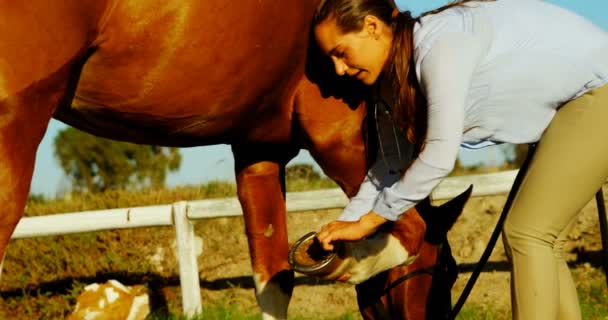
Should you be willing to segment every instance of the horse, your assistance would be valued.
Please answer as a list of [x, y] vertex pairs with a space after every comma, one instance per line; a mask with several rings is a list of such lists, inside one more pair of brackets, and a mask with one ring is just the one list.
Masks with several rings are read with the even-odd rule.
[[285, 214], [285, 165], [302, 149], [308, 149], [327, 176], [335, 180], [349, 197], [355, 194], [370, 162], [366, 140], [366, 88], [354, 89], [354, 84], [334, 76], [328, 60], [315, 56], [310, 34], [311, 18], [319, 1], [273, 2], [269, 1], [177, 0], [68, 0], [57, 2], [34, 0], [24, 2], [0, 1], [0, 186], [0, 203], [4, 209], [0, 221], [0, 257], [4, 255], [12, 233], [23, 213], [30, 186], [36, 151], [51, 118], [101, 137], [136, 143], [183, 147], [230, 143], [234, 155], [238, 197], [242, 206], [254, 277], [256, 297], [264, 319], [285, 319], [295, 276], [287, 263], [288, 248]]

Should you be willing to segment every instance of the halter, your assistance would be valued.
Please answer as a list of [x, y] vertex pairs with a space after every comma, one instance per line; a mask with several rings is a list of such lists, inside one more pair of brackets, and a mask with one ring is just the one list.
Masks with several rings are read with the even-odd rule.
[[430, 275], [434, 275], [437, 268], [440, 268], [445, 264], [441, 259], [443, 252], [444, 247], [443, 242], [438, 245], [436, 257], [437, 257], [435, 264], [425, 267], [417, 269], [406, 274], [400, 277], [385, 288], [379, 296], [374, 299], [373, 306], [373, 310], [374, 314], [378, 319], [387, 320], [391, 320], [392, 318], [389, 311], [385, 307], [382, 303], [381, 298], [389, 294], [391, 290], [398, 286], [404, 282], [413, 278], [420, 275], [426, 274]]
[[441, 266], [440, 258], [442, 253], [443, 247], [443, 243], [438, 246], [437, 259], [436, 263], [430, 266], [422, 268], [417, 269], [404, 275], [400, 277], [396, 280], [391, 283], [388, 287], [384, 289], [384, 293], [381, 295], [383, 296], [389, 293], [393, 289], [402, 283], [414, 277], [419, 275], [426, 274], [433, 275], [436, 268]]

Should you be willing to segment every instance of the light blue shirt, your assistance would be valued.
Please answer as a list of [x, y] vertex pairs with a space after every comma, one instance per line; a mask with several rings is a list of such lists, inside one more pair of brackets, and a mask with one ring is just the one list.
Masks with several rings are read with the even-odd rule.
[[[355, 221], [371, 210], [390, 220], [397, 220], [401, 214], [429, 195], [435, 186], [453, 170], [459, 147], [477, 148], [501, 142], [526, 143], [538, 141], [560, 106], [592, 89], [608, 83], [608, 34], [584, 18], [557, 6], [537, 0], [500, 0], [493, 2], [471, 2], [462, 7], [454, 7], [437, 14], [423, 17], [414, 28], [414, 51], [415, 71], [428, 103], [428, 128], [425, 147], [403, 175], [391, 174], [390, 170], [406, 164], [393, 154], [386, 153], [369, 171], [358, 193], [345, 208], [339, 220]], [[390, 144], [393, 139], [382, 135], [384, 144]]]

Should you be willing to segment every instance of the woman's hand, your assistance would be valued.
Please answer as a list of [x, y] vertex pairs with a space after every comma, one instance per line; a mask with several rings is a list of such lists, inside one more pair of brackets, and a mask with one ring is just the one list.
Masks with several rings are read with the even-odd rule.
[[334, 221], [322, 227], [320, 231], [317, 233], [317, 237], [324, 249], [330, 251], [334, 249], [333, 242], [339, 240], [355, 241], [365, 238], [374, 232], [381, 225], [388, 221], [371, 210], [370, 212], [362, 216], [359, 221], [350, 222], [342, 221]]

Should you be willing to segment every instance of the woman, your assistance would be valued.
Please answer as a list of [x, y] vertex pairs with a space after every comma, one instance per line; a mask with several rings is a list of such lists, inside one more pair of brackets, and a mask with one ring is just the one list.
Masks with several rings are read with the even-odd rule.
[[563, 244], [579, 210], [590, 200], [608, 176], [608, 34], [579, 16], [551, 4], [529, 0], [460, 1], [415, 18], [397, 10], [391, 0], [322, 0], [314, 19], [314, 31], [318, 45], [332, 60], [338, 74], [352, 76], [369, 85], [377, 84], [382, 76], [390, 83], [395, 104], [390, 113], [397, 127], [404, 129], [404, 135], [415, 147], [415, 159], [398, 175], [380, 169], [372, 170], [339, 219], [323, 227], [317, 237], [327, 250], [335, 240], [357, 240], [371, 234], [384, 222], [398, 219], [401, 214], [429, 195], [433, 188], [453, 169], [459, 146], [478, 148], [502, 142], [517, 143], [539, 142], [534, 159], [516, 197], [503, 229], [503, 239], [512, 267], [512, 303], [514, 319], [581, 319], [575, 287], [563, 255]]

